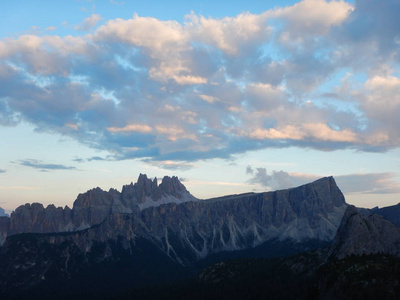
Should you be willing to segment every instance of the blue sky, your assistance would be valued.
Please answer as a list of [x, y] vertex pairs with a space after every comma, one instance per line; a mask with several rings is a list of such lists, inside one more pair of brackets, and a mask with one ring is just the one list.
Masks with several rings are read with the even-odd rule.
[[0, 159], [0, 206], [8, 210], [29, 202], [71, 206], [79, 193], [98, 186], [106, 190], [135, 182], [140, 172], [152, 177], [175, 175], [181, 178], [190, 192], [200, 198], [252, 191], [258, 192], [292, 187], [332, 174], [349, 202], [364, 207], [398, 204], [400, 192], [400, 28], [400, 2], [387, 0], [341, 1], [308, 0], [300, 1], [230, 1], [203, 1], [194, 3], [185, 1], [3, 1], [0, 5], [0, 134], [2, 143]]

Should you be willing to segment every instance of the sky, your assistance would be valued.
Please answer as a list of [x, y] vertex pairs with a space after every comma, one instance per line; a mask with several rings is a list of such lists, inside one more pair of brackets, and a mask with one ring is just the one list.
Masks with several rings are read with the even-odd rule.
[[0, 204], [8, 212], [23, 204], [35, 202], [71, 207], [78, 194], [97, 187], [107, 190], [135, 182], [141, 172], [151, 177], [178, 176], [193, 195], [201, 199], [246, 192], [260, 192], [294, 187], [327, 176], [334, 176], [348, 203], [362, 207], [389, 206], [400, 201], [400, 0], [329, 1], [321, 0], [286, 1], [188, 1], [163, 1], [69, 0], [63, 1], [0, 1]]

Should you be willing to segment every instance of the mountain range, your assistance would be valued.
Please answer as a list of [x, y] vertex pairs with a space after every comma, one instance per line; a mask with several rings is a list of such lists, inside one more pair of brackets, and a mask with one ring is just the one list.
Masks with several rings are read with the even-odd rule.
[[50, 205], [45, 208], [37, 203], [20, 206], [9, 217], [0, 217], [0, 295], [11, 298], [15, 297], [62, 297], [109, 297], [128, 290], [194, 276], [206, 266], [223, 260], [235, 258], [258, 257], [263, 258], [290, 255], [304, 251], [310, 251], [331, 245], [325, 259], [326, 262], [345, 258], [352, 254], [384, 252], [398, 256], [400, 236], [397, 226], [377, 214], [378, 209], [360, 213], [358, 209], [347, 204], [333, 177], [326, 177], [300, 187], [270, 192], [233, 195], [205, 200], [198, 199], [189, 193], [177, 177], [164, 177], [159, 185], [156, 178], [152, 180], [141, 173], [136, 183], [123, 186], [121, 192], [114, 189], [107, 191], [96, 188], [78, 196], [71, 209]]

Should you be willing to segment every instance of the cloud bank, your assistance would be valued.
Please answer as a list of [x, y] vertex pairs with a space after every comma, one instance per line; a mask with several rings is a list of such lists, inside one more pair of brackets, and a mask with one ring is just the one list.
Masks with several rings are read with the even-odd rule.
[[[131, 19], [113, 19], [96, 28], [101, 16], [93, 14], [76, 27], [78, 33], [69, 36], [45, 35], [25, 35], [0, 39], [0, 126], [14, 126], [22, 121], [30, 123], [41, 131], [67, 135], [90, 147], [109, 151], [114, 159], [144, 158], [171, 168], [187, 168], [190, 161], [213, 158], [227, 158], [235, 154], [258, 149], [295, 146], [326, 151], [348, 148], [364, 151], [383, 151], [400, 146], [400, 132], [397, 127], [400, 116], [400, 80], [399, 76], [400, 46], [400, 4], [395, 1], [356, 1], [355, 6], [343, 1], [305, 0], [291, 6], [269, 10], [259, 14], [243, 13], [237, 16], [218, 19], [194, 14], [187, 15], [184, 23], [134, 15]], [[40, 166], [40, 163], [26, 161], [24, 165]], [[278, 174], [269, 175], [278, 180], [286, 180]], [[79, 32], [91, 30], [89, 35]]]
[[[396, 180], [396, 174], [387, 172], [385, 173], [376, 173], [354, 174], [335, 176], [334, 177], [337, 184], [343, 193], [348, 194], [385, 194], [400, 193], [400, 186], [398, 180]], [[254, 168], [251, 166], [247, 166], [246, 170], [246, 174], [252, 177], [247, 181], [251, 184], [257, 185], [272, 190], [286, 189], [302, 185], [323, 177], [318, 175], [297, 173], [290, 173], [281, 170], [279, 171], [273, 170], [268, 172], [266, 168], [260, 167]]]

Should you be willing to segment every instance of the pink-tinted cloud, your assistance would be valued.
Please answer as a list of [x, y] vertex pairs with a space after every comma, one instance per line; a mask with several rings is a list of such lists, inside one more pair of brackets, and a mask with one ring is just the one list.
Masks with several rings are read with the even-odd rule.
[[[379, 6], [386, 14], [384, 19], [381, 11], [374, 8], [370, 0], [351, 4], [344, 1], [304, 0], [294, 5], [270, 10], [260, 14], [242, 13], [236, 16], [217, 19], [191, 13], [183, 23], [135, 15], [129, 19], [108, 20], [98, 27], [101, 17], [94, 14], [82, 22], [76, 29], [93, 31], [85, 35], [66, 36], [30, 34], [0, 39], [0, 125], [11, 126], [23, 121], [28, 122], [43, 131], [67, 135], [90, 147], [107, 150], [116, 159], [142, 157], [157, 161], [187, 161], [220, 157], [226, 158], [238, 153], [273, 147], [303, 147], [328, 151], [346, 147], [363, 151], [383, 151], [400, 146], [398, 125], [400, 106], [399, 97], [400, 91], [398, 41], [398, 18], [399, 4], [392, 1], [380, 1]], [[382, 22], [369, 22], [375, 17]]]

